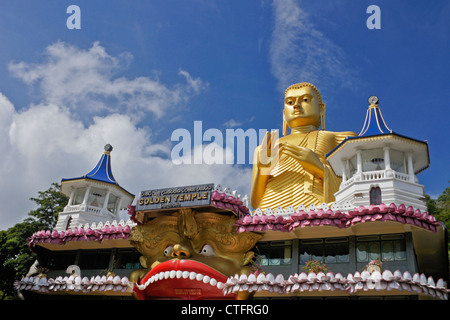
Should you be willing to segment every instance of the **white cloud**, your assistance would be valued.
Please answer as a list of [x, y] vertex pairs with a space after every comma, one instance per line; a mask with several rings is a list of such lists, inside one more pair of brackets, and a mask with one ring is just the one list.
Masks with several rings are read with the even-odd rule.
[[184, 76], [186, 83], [181, 83], [171, 86], [161, 83], [157, 77], [153, 78], [146, 76], [137, 77], [133, 79], [116, 76], [120, 71], [131, 62], [132, 56], [129, 52], [116, 56], [111, 56], [97, 41], [87, 51], [62, 42], [56, 42], [46, 48], [45, 53], [46, 62], [42, 63], [32, 64], [24, 62], [10, 63], [8, 67], [12, 74], [26, 83], [37, 88], [42, 95], [43, 102], [68, 107], [73, 110], [88, 111], [90, 115], [98, 113], [99, 111], [120, 112], [139, 115], [146, 112], [152, 112], [158, 119], [172, 106], [186, 101], [193, 94], [197, 94], [208, 86], [200, 78], [194, 78], [186, 71], [180, 69], [180, 75]]
[[136, 194], [141, 190], [174, 186], [188, 185], [212, 182], [233, 188], [243, 195], [250, 193], [251, 169], [228, 165], [175, 165], [170, 158], [159, 157], [154, 153], [161, 152], [167, 154], [171, 151], [163, 144], [153, 140], [150, 132], [136, 126], [127, 115], [113, 114], [103, 117], [95, 117], [91, 125], [86, 126], [79, 120], [74, 120], [66, 109], [53, 105], [35, 105], [20, 114], [11, 109], [12, 105], [4, 96], [0, 94], [0, 121], [6, 125], [1, 127], [3, 131], [1, 146], [3, 152], [0, 161], [2, 181], [0, 185], [0, 200], [2, 204], [0, 211], [0, 229], [4, 229], [22, 220], [35, 204], [27, 199], [37, 196], [37, 192], [47, 189], [53, 181], [84, 175], [93, 168], [101, 156], [104, 144], [109, 143], [113, 146], [112, 159], [113, 174], [118, 182], [129, 191]]
[[312, 22], [307, 12], [300, 6], [298, 1], [292, 0], [274, 0], [273, 5], [273, 10], [275, 25], [272, 35], [270, 48], [271, 70], [278, 81], [278, 89], [284, 91], [289, 85], [299, 82], [310, 82], [320, 87], [329, 86], [348, 86], [352, 83], [353, 76], [347, 67], [345, 62], [346, 58], [345, 52], [337, 45], [320, 32]]
[[[165, 107], [160, 104], [189, 99], [190, 95], [200, 93], [207, 84], [203, 80], [193, 77], [186, 71], [180, 69], [180, 73], [186, 80], [187, 84], [177, 84], [172, 88], [156, 80], [145, 77], [131, 79], [111, 77], [127, 63], [127, 58], [113, 57], [97, 44], [88, 50], [83, 50], [61, 43], [57, 43], [46, 48], [47, 59], [44, 63], [32, 65], [24, 62], [10, 64], [11, 72], [31, 86], [37, 85], [42, 94], [42, 100], [19, 112], [8, 98], [0, 92], [0, 175], [2, 179], [0, 186], [0, 230], [5, 229], [24, 219], [29, 211], [34, 208], [34, 203], [28, 199], [37, 196], [37, 192], [46, 190], [52, 182], [85, 174], [93, 168], [103, 152], [104, 145], [109, 143], [113, 146], [112, 167], [115, 178], [123, 187], [136, 195], [140, 190], [212, 182], [233, 188], [242, 194], [250, 194], [251, 169], [228, 165], [175, 165], [170, 158], [170, 134], [165, 141], [156, 141], [151, 131], [151, 122], [142, 127], [129, 116], [131, 109], [136, 113], [150, 110], [163, 120]], [[111, 111], [106, 115], [99, 113], [99, 109], [91, 110], [92, 117], [87, 121], [79, 116], [92, 103]], [[130, 101], [140, 101], [134, 106]], [[80, 108], [79, 101], [85, 104]], [[110, 98], [116, 99], [111, 104]], [[126, 106], [124, 101], [127, 94]]]

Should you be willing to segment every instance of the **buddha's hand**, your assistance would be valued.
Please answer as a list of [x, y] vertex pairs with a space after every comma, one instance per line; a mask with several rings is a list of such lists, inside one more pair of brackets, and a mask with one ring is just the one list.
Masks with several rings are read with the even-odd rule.
[[307, 171], [322, 178], [324, 174], [324, 166], [317, 155], [314, 151], [308, 148], [298, 146], [285, 142], [281, 142], [279, 145], [279, 152], [280, 156], [284, 154], [295, 159], [302, 164], [303, 168]]
[[278, 162], [279, 157], [278, 150], [278, 132], [267, 132], [265, 135], [261, 145], [257, 147], [256, 156], [256, 162], [259, 170], [261, 174], [266, 175], [270, 175], [271, 170], [275, 167]]

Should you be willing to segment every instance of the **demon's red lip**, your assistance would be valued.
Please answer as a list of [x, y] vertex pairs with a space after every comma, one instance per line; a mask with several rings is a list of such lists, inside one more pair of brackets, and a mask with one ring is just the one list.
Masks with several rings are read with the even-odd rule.
[[206, 265], [194, 260], [174, 259], [158, 264], [141, 280], [140, 284], [136, 284], [135, 291], [145, 292], [148, 297], [191, 299], [235, 299], [235, 294], [224, 296], [222, 291], [223, 285], [227, 280], [228, 277]]

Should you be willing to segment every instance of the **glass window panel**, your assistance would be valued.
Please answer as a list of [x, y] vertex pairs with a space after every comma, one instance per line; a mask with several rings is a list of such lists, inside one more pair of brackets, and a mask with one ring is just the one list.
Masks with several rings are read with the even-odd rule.
[[48, 261], [47, 267], [51, 270], [62, 270], [66, 269], [69, 265], [73, 265], [75, 261], [76, 256], [76, 252], [53, 252], [50, 257]]
[[96, 250], [92, 251], [82, 251], [80, 259], [80, 268], [83, 269], [107, 269], [109, 266], [109, 264], [111, 253], [109, 250]]
[[324, 263], [335, 263], [337, 262], [336, 253], [337, 255], [338, 246], [336, 245], [330, 244], [326, 244], [324, 247]]
[[357, 244], [357, 261], [360, 262], [367, 262], [368, 260], [368, 244], [370, 243], [365, 242], [361, 242]]
[[356, 155], [352, 157], [348, 162], [349, 177], [351, 177], [356, 173], [357, 169], [357, 159]]
[[391, 241], [383, 241], [381, 245], [382, 247], [382, 261], [394, 261], [394, 249], [393, 242]]
[[349, 254], [341, 254], [337, 255], [337, 263], [348, 263], [349, 261]]
[[73, 205], [77, 205], [82, 204], [86, 192], [86, 188], [80, 188], [76, 190], [73, 201]]
[[379, 259], [380, 257], [380, 246], [379, 242], [370, 242], [369, 245], [369, 259], [372, 260]]
[[289, 245], [288, 245], [284, 247], [284, 255], [283, 264], [289, 264], [291, 263], [292, 251], [292, 247]]
[[306, 252], [300, 254], [300, 264], [302, 265], [306, 264], [307, 261], [311, 260], [311, 255]]
[[110, 194], [109, 197], [107, 206], [107, 210], [113, 213], [115, 212], [116, 207], [118, 199], [118, 197], [112, 194]]
[[104, 190], [96, 188], [92, 188], [89, 195], [87, 204], [91, 206], [98, 207], [102, 208], [105, 200], [106, 194], [106, 190]]
[[402, 260], [406, 260], [406, 245], [404, 240], [398, 240], [394, 241], [395, 259], [397, 261]]
[[390, 158], [391, 168], [397, 172], [406, 173], [406, 158], [404, 153], [396, 150], [390, 149]]
[[337, 263], [337, 257], [333, 255], [326, 255], [324, 258], [324, 263], [327, 264], [333, 263]]
[[270, 259], [269, 260], [269, 265], [280, 265], [281, 263], [281, 259], [276, 259], [272, 258]]
[[259, 246], [258, 247], [262, 265], [283, 265], [291, 263], [292, 253], [292, 241], [275, 241], [273, 242], [269, 242]]
[[137, 250], [127, 250], [119, 249], [117, 253], [117, 255], [114, 268], [121, 269], [135, 269], [140, 268], [140, 264], [139, 260], [141, 255]]
[[385, 169], [384, 156], [384, 150], [382, 149], [372, 149], [368, 150], [363, 150], [362, 153], [362, 159], [363, 171], [365, 172], [370, 171], [383, 170]]
[[311, 255], [311, 259], [314, 260], [321, 262], [323, 262], [323, 255], [313, 255], [315, 254]]
[[349, 244], [344, 242], [345, 243], [340, 243], [326, 244], [324, 250], [325, 259], [326, 263], [339, 263], [348, 262], [349, 248]]

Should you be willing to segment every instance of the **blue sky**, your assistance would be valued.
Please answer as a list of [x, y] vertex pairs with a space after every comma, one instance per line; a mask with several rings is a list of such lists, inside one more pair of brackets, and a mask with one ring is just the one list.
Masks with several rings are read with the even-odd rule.
[[[326, 121], [327, 130], [359, 132], [362, 127], [370, 95], [377, 95], [387, 125], [397, 133], [429, 142], [431, 166], [417, 177], [428, 195], [437, 196], [449, 185], [448, 105], [449, 99], [450, 5], [449, 1], [401, 1], [311, 0], [179, 1], [19, 1], [0, 1], [0, 146], [3, 156], [0, 160], [0, 201], [0, 227], [4, 229], [22, 220], [33, 206], [29, 198], [48, 188], [52, 182], [86, 173], [96, 164], [106, 143], [113, 145], [113, 172], [120, 184], [133, 193], [146, 189], [210, 182], [219, 183], [249, 195], [251, 178], [251, 165], [196, 165], [174, 166], [170, 159], [171, 133], [179, 127], [193, 132], [193, 121], [202, 121], [203, 129], [216, 128], [224, 132], [228, 128], [281, 129], [284, 90], [289, 84], [305, 81], [314, 83], [319, 89], [327, 106]], [[81, 30], [68, 30], [66, 8], [73, 3], [81, 8]], [[368, 30], [366, 8], [373, 3], [381, 8], [381, 30]]]

